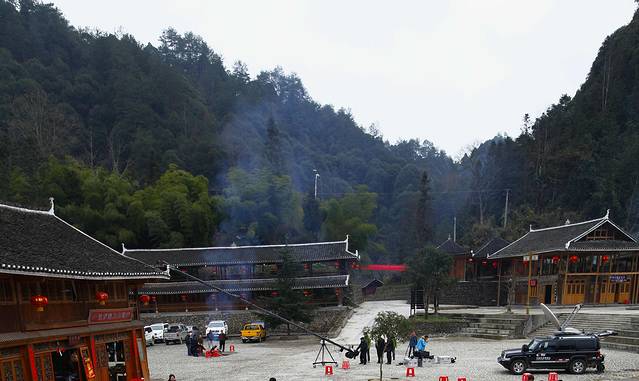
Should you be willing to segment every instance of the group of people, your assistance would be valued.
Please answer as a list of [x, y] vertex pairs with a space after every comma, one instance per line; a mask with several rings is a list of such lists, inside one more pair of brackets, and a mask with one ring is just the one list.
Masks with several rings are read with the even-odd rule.
[[430, 353], [426, 349], [429, 339], [428, 335], [424, 335], [418, 338], [418, 337], [415, 331], [413, 331], [410, 336], [409, 341], [408, 357], [416, 357], [420, 360], [424, 358], [430, 358]]
[[[396, 340], [393, 338], [386, 338], [380, 335], [375, 342], [375, 348], [377, 356], [377, 363], [384, 363], [384, 353], [386, 354], [387, 364], [391, 364], [391, 361], [395, 360], [395, 356]], [[366, 334], [365, 336], [361, 337], [359, 345], [354, 351], [359, 352], [360, 358], [360, 364], [364, 365], [371, 361], [370, 358], [370, 350], [372, 342], [369, 335]]]
[[215, 340], [215, 335], [211, 332], [208, 333], [206, 337], [207, 338], [208, 348], [205, 347], [203, 338], [195, 331], [190, 331], [185, 339], [185, 343], [187, 347], [187, 355], [197, 357], [203, 356], [205, 351], [213, 351], [217, 350], [221, 352], [225, 352], [225, 344], [227, 337], [225, 333], [218, 334], [217, 341], [219, 342], [219, 346], [214, 344]]

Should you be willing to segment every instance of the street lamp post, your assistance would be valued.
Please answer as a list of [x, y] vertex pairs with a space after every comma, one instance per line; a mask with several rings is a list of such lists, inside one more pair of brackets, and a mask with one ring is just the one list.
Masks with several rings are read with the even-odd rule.
[[320, 176], [316, 168], [313, 171], [315, 175], [314, 178], [314, 197], [317, 201], [318, 191], [318, 180]]

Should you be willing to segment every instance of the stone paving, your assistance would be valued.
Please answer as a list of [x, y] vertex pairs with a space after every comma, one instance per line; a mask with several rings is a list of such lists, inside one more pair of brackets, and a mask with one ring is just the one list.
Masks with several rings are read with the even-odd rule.
[[[174, 373], [178, 380], [266, 380], [274, 376], [278, 381], [287, 380], [368, 380], [379, 376], [378, 364], [361, 365], [356, 361], [351, 361], [351, 370], [334, 369], [334, 376], [330, 377], [324, 376], [324, 371], [322, 367], [313, 368], [312, 364], [319, 349], [318, 339], [303, 337], [295, 341], [268, 340], [263, 343], [243, 344], [236, 341], [227, 342], [227, 349], [230, 343], [235, 345], [236, 353], [220, 358], [196, 358], [186, 356], [186, 345], [169, 345], [159, 344], [148, 348], [148, 357], [152, 380], [167, 380], [170, 373]], [[405, 367], [394, 365], [384, 365], [385, 378], [408, 380], [438, 380], [440, 375], [447, 375], [451, 381], [456, 381], [458, 377], [467, 377], [467, 381], [519, 381], [521, 377], [512, 375], [496, 363], [496, 358], [503, 349], [521, 347], [522, 340], [489, 341], [478, 339], [449, 337], [432, 339], [430, 346], [431, 353], [437, 355], [450, 355], [458, 357], [457, 363], [440, 365], [429, 364], [422, 368], [416, 368], [416, 378], [405, 378]], [[602, 350], [606, 357], [607, 371], [603, 374], [590, 373], [579, 376], [561, 373], [560, 380], [567, 381], [639, 380], [639, 354], [609, 350]], [[341, 363], [343, 357], [331, 348], [336, 360]], [[547, 380], [547, 374], [537, 373], [537, 380]], [[398, 362], [406, 346], [401, 346], [397, 353]], [[373, 350], [373, 363], [377, 360]]]

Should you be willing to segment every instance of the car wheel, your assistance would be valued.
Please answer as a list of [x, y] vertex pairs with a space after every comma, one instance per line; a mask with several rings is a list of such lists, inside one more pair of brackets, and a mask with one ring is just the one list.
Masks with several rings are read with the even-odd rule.
[[572, 361], [571, 362], [569, 366], [569, 370], [571, 373], [578, 374], [582, 374], [586, 372], [587, 366], [585, 360], [581, 359], [576, 359]]
[[511, 370], [514, 374], [519, 375], [523, 374], [526, 370], [527, 366], [526, 361], [521, 359], [517, 359], [512, 362], [511, 366]]

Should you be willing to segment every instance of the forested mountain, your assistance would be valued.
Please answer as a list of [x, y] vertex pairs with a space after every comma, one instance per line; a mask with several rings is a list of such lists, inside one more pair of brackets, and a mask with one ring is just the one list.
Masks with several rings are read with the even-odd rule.
[[[534, 122], [526, 121], [522, 135], [515, 139], [499, 136], [481, 145], [456, 162], [428, 141], [408, 140], [390, 145], [374, 127], [360, 127], [348, 111], [314, 102], [297, 76], [276, 68], [251, 77], [242, 62], [227, 63], [197, 35], [166, 29], [156, 46], [142, 45], [131, 36], [72, 28], [55, 7], [28, 0], [0, 0], [0, 200], [45, 207], [49, 196], [55, 197], [58, 213], [111, 246], [152, 247], [273, 243], [342, 239], [350, 233], [354, 247], [376, 260], [401, 262], [426, 243], [439, 243], [452, 233], [453, 217], [458, 216], [458, 235], [464, 243], [477, 244], [490, 235], [501, 234], [510, 239], [528, 228], [528, 224], [543, 225], [576, 218], [599, 216], [612, 207], [615, 219], [634, 228], [639, 209], [637, 155], [639, 147], [636, 88], [638, 21], [620, 29], [605, 41], [584, 85], [572, 99], [566, 96]], [[510, 210], [507, 228], [503, 229], [503, 215], [507, 188]], [[312, 195], [316, 169], [319, 173], [318, 200]]]

